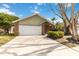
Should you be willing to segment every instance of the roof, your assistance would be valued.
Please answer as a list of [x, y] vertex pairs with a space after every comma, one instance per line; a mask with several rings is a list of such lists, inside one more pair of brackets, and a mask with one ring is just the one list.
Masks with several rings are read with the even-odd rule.
[[32, 14], [31, 16], [25, 17], [27, 18], [17, 20], [12, 22], [13, 23], [20, 21], [23, 21], [33, 16], [37, 15], [45, 20], [50, 23], [51, 23], [49, 20], [37, 13], [34, 13], [36, 14]]
[[19, 21], [22, 21], [27, 19], [36, 15], [46, 20], [47, 22], [47, 19], [39, 14], [37, 13], [33, 14], [32, 15], [25, 18]]
[[21, 20], [16, 20], [11, 23], [15, 23]]

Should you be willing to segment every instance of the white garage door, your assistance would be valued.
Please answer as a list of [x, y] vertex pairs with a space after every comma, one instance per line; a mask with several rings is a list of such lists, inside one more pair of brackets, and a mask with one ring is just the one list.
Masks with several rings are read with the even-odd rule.
[[42, 26], [29, 26], [19, 25], [19, 35], [41, 35], [42, 31]]

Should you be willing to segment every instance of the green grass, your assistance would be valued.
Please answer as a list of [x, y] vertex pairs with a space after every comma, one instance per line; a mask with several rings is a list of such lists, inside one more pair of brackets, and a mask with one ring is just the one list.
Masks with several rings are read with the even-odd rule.
[[16, 36], [0, 36], [0, 46], [8, 42], [14, 38]]

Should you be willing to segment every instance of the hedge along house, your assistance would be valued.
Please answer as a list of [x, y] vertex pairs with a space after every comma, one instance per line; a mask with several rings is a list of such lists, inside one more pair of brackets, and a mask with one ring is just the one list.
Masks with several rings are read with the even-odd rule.
[[13, 26], [14, 25], [12, 29], [14, 29], [12, 31], [17, 35], [43, 35], [47, 33], [48, 31], [52, 29], [53, 25], [52, 23], [51, 23], [46, 19], [38, 14], [34, 14], [34, 15], [28, 17], [21, 20], [15, 21], [13, 22]]

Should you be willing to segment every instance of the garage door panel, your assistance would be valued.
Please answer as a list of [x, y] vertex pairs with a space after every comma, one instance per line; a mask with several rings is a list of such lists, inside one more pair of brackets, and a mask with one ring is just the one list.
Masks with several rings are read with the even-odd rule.
[[20, 25], [19, 28], [19, 34], [22, 35], [40, 35], [42, 32], [42, 27], [40, 26], [28, 26]]

